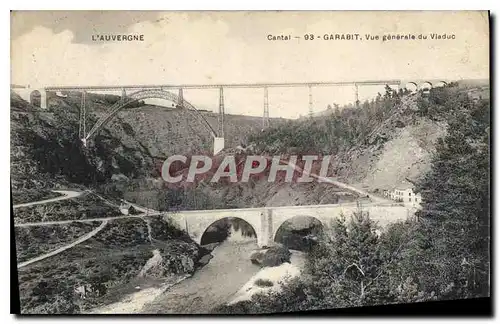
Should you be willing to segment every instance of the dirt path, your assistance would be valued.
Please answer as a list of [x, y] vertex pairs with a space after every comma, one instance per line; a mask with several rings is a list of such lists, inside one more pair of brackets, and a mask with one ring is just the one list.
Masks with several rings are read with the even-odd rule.
[[98, 227], [92, 231], [82, 236], [68, 245], [62, 247], [45, 254], [39, 256], [24, 262], [18, 264], [17, 268], [21, 268], [33, 263], [40, 261], [58, 254], [83, 242], [89, 239], [98, 233], [107, 225], [108, 221], [104, 220], [99, 227]]
[[[123, 203], [131, 205], [133, 207], [139, 211], [140, 211], [147, 214], [152, 214], [159, 213], [159, 211], [149, 208], [141, 206], [123, 199], [120, 199]], [[105, 202], [109, 205], [110, 205], [114, 207], [120, 207], [107, 199], [98, 194], [94, 192], [89, 190], [90, 194], [91, 193]]]
[[320, 176], [315, 174], [309, 173], [305, 171], [296, 165], [292, 163], [284, 161], [294, 168], [297, 171], [304, 174], [321, 181], [322, 182], [329, 183], [341, 188], [354, 192], [362, 196], [368, 196], [373, 202], [373, 204], [385, 204], [389, 203], [393, 205], [394, 201], [383, 198], [359, 189], [347, 184], [338, 181], [330, 178]]
[[[79, 244], [91, 238], [101, 231], [106, 226], [110, 220], [134, 217], [138, 217], [141, 218], [146, 216], [161, 215], [162, 213], [133, 204], [131, 205], [138, 210], [143, 212], [143, 214], [135, 215], [129, 215], [103, 218], [99, 218], [80, 220], [50, 221], [44, 222], [32, 223], [16, 224], [15, 227], [43, 226], [64, 224], [76, 222], [90, 222], [99, 221], [101, 222], [100, 226], [69, 244], [47, 253], [26, 261], [18, 264], [17, 268], [21, 268], [33, 263], [40, 261], [58, 254]], [[85, 192], [69, 191], [65, 190], [53, 191], [63, 194], [64, 196], [23, 204], [15, 205], [14, 208], [51, 203], [57, 201], [78, 197]], [[108, 203], [111, 203], [104, 198], [88, 190], [87, 192], [93, 193], [99, 198]]]
[[[124, 215], [102, 218], [95, 218], [72, 220], [51, 221], [41, 222], [33, 222], [17, 224], [13, 225], [16, 227], [24, 227], [37, 226], [66, 224], [76, 222], [81, 222], [110, 221], [118, 219], [131, 218], [142, 218], [148, 216], [155, 216], [164, 215], [166, 212], [160, 212], [156, 210], [140, 206], [122, 199], [123, 202], [130, 205], [142, 213], [143, 214], [131, 215]], [[77, 197], [81, 195], [86, 192], [90, 193], [102, 200], [109, 205], [116, 207], [120, 207], [114, 204], [103, 197], [89, 190], [81, 192], [71, 191], [59, 191], [53, 191], [64, 194], [64, 196], [60, 197], [28, 203], [16, 205], [15, 204], [14, 208], [25, 207], [34, 205], [45, 204], [53, 202]]]
[[[36, 262], [40, 261], [58, 254], [79, 244], [91, 238], [101, 231], [108, 223], [111, 220], [124, 218], [137, 217], [141, 218], [147, 216], [159, 215], [162, 214], [154, 210], [149, 209], [133, 204], [132, 205], [133, 207], [143, 212], [143, 214], [135, 215], [118, 216], [114, 217], [79, 220], [52, 221], [32, 223], [16, 224], [15, 227], [43, 226], [64, 224], [76, 222], [90, 222], [99, 221], [101, 222], [100, 226], [69, 244], [47, 253], [26, 261], [18, 264], [17, 268], [21, 268]], [[45, 204], [77, 197], [81, 196], [85, 191], [80, 192], [67, 190], [54, 190], [54, 192], [61, 193], [63, 196], [50, 199], [15, 205], [14, 208], [25, 207], [36, 205]], [[108, 203], [110, 202], [89, 190], [87, 192], [93, 193], [99, 198]]]
[[102, 218], [96, 218], [82, 219], [72, 220], [52, 221], [29, 223], [16, 224], [13, 226], [18, 227], [40, 226], [49, 225], [55, 225], [73, 223], [84, 223], [100, 221], [110, 221], [119, 219], [134, 218], [141, 218], [149, 216], [153, 216], [164, 215], [166, 212], [158, 212], [156, 213], [145, 214], [129, 215], [117, 216]]
[[64, 196], [49, 199], [32, 202], [28, 203], [18, 204], [13, 206], [14, 209], [22, 207], [26, 207], [36, 205], [49, 203], [68, 199], [77, 197], [83, 194], [84, 192], [71, 191], [65, 190], [53, 190], [53, 192], [56, 192], [61, 194]]

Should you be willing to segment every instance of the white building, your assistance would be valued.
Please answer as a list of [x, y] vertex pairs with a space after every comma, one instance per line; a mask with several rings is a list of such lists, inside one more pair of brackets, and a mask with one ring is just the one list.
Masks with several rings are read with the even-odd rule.
[[395, 201], [400, 202], [407, 206], [415, 207], [419, 207], [422, 200], [420, 193], [415, 193], [411, 184], [405, 184], [395, 188], [392, 190], [388, 190], [384, 191], [384, 196], [385, 196]]

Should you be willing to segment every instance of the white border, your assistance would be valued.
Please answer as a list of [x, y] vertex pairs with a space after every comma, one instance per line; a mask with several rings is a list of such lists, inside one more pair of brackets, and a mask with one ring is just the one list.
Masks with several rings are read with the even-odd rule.
[[[183, 0], [175, 3], [163, 1], [156, 2], [147, 0], [124, 2], [104, 3], [100, 0], [89, 0], [78, 2], [46, 0], [42, 1], [18, 1], [12, 2], [16, 10], [121, 10], [486, 10], [490, 9], [493, 15], [499, 15], [498, 5], [500, 1], [496, 0], [452, 1], [421, 0], [413, 1], [356, 1], [352, 0], [332, 3], [322, 0], [304, 0], [298, 1], [290, 0], [279, 3], [272, 3], [268, 0], [255, 0], [246, 2], [213, 0], [209, 1], [191, 1]], [[1, 115], [0, 139], [2, 154], [0, 177], [1, 192], [0, 197], [4, 212], [1, 216], [3, 221], [2, 246], [4, 266], [0, 268], [2, 281], [0, 285], [2, 289], [0, 304], [2, 308], [1, 315], [1, 323], [11, 323], [17, 320], [10, 312], [10, 269], [6, 263], [10, 261], [10, 167], [10, 163], [7, 159], [10, 154], [10, 58], [10, 42], [5, 41], [10, 38], [10, 15], [7, 9], [2, 10], [1, 28], [3, 61], [1, 75], [3, 84], [1, 88], [3, 107], [0, 111]], [[150, 320], [177, 321], [180, 317], [172, 318], [165, 317], [149, 318], [118, 317], [114, 320], [121, 321], [125, 319], [140, 323], [145, 323]], [[405, 319], [404, 321], [433, 323], [442, 322], [452, 323], [469, 319]], [[216, 322], [223, 320], [233, 321], [237, 318], [197, 318], [183, 319], [183, 322], [211, 321]], [[94, 318], [87, 319], [79, 317], [79, 321], [98, 323], [104, 323], [110, 319]], [[346, 318], [323, 318], [322, 320], [341, 322], [347, 322]], [[256, 322], [270, 321], [269, 318], [258, 317], [247, 321]], [[403, 321], [399, 319], [380, 318], [376, 321]], [[362, 322], [375, 319], [354, 319], [349, 321]], [[499, 220], [495, 220], [495, 233], [498, 233]], [[500, 195], [497, 191], [493, 200], [499, 202]], [[499, 299], [497, 295], [495, 299], [495, 309], [498, 309]], [[45, 322], [55, 322], [58, 318], [44, 319]], [[498, 125], [499, 114], [495, 113], [495, 124]], [[495, 146], [492, 150], [497, 151], [498, 136], [496, 136]], [[499, 33], [495, 32], [495, 44], [498, 43]], [[22, 321], [36, 321], [40, 318], [29, 318]], [[498, 94], [498, 83], [493, 90]], [[305, 318], [300, 320], [309, 322], [310, 318]], [[493, 250], [498, 251], [498, 243]], [[287, 317], [280, 320], [288, 320], [291, 318]], [[60, 320], [66, 320], [71, 319], [66, 317]], [[500, 23], [497, 16], [496, 24]], [[498, 282], [497, 276], [493, 282]], [[279, 320], [279, 316], [272, 319]], [[2, 6], [8, 2], [4, 1]]]

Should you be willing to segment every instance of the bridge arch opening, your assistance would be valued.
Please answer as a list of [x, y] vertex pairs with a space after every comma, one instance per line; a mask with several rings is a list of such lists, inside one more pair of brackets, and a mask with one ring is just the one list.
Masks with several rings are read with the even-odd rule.
[[405, 89], [406, 89], [411, 92], [416, 92], [418, 89], [418, 85], [414, 82], [409, 82], [405, 84]]
[[[140, 101], [143, 101], [145, 105], [149, 105], [154, 106], [170, 109], [181, 109], [181, 105], [180, 107], [177, 102], [176, 103], [173, 99], [157, 98], [148, 98]], [[129, 105], [124, 108], [129, 108], [130, 103]]]
[[427, 81], [426, 81], [422, 83], [421, 82], [419, 89], [420, 90], [421, 90], [425, 92], [427, 92], [431, 90], [433, 86], [431, 82]]
[[202, 234], [200, 241], [200, 245], [204, 245], [223, 242], [227, 240], [247, 242], [252, 241], [257, 242], [257, 233], [254, 227], [244, 219], [236, 217], [226, 217], [218, 220], [209, 225]]
[[34, 91], [30, 92], [30, 96], [29, 101], [32, 105], [40, 108], [41, 106], [42, 97], [41, 92], [37, 90], [32, 90]]
[[274, 237], [274, 242], [279, 243], [290, 249], [308, 252], [314, 246], [324, 230], [324, 226], [322, 222], [316, 218], [311, 216], [300, 216], [298, 215], [284, 221], [278, 228]]
[[447, 85], [448, 83], [445, 81], [440, 81], [436, 83], [435, 82], [434, 87], [443, 87]]

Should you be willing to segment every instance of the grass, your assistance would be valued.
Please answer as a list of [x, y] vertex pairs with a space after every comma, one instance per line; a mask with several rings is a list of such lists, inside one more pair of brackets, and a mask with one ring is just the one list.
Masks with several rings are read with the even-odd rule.
[[14, 214], [15, 223], [18, 224], [34, 222], [59, 221], [110, 217], [122, 215], [119, 208], [110, 206], [94, 195], [88, 194], [79, 197], [53, 202], [47, 204], [16, 208]]
[[[21, 310], [22, 314], [75, 314], [84, 312], [95, 307], [107, 304], [116, 299], [116, 291], [136, 281], [138, 275], [146, 263], [153, 255], [152, 251], [160, 248], [165, 259], [165, 276], [176, 272], [172, 270], [184, 268], [186, 259], [192, 258], [194, 265], [200, 253], [198, 246], [191, 241], [186, 242], [179, 238], [172, 232], [167, 236], [165, 241], [155, 239], [152, 245], [149, 241], [147, 224], [143, 219], [135, 218], [111, 220], [103, 230], [88, 240], [74, 247], [52, 257], [19, 269], [19, 282]], [[83, 286], [90, 287], [91, 291], [84, 299], [74, 289]]]
[[17, 257], [18, 263], [25, 261], [69, 244], [99, 226], [100, 222], [94, 222], [90, 223], [76, 223], [56, 225], [21, 227], [15, 227], [15, 237]]
[[138, 218], [127, 218], [123, 219], [117, 219], [109, 222], [103, 230], [94, 236], [91, 240], [102, 244], [107, 248], [127, 248], [150, 243], [148, 235], [148, 229], [145, 220]]

